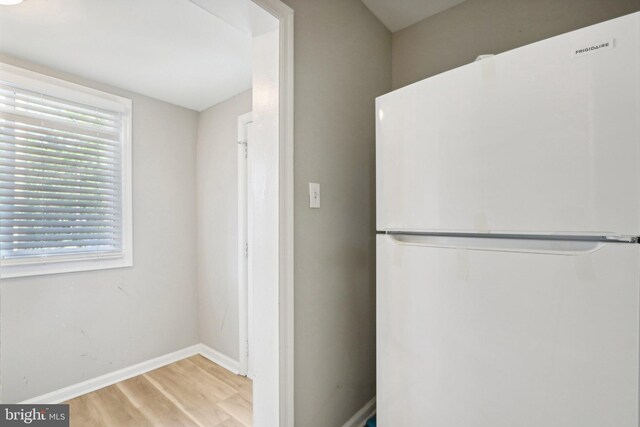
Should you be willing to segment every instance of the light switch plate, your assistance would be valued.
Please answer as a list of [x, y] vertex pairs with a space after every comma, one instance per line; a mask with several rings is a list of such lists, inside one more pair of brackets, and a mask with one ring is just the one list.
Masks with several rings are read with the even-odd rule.
[[320, 184], [318, 183], [309, 183], [309, 207], [312, 208], [320, 208]]

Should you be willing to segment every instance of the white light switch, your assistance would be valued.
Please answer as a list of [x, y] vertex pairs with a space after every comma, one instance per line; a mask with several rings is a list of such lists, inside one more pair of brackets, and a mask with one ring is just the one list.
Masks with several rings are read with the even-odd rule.
[[320, 184], [318, 183], [309, 183], [309, 207], [312, 208], [320, 208]]

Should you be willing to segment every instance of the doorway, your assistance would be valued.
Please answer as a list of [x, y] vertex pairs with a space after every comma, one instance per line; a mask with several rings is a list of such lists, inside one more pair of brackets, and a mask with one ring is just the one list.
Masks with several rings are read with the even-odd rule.
[[[8, 402], [28, 401], [52, 403], [63, 401], [203, 351], [204, 333], [219, 333], [199, 312], [207, 312], [195, 287], [200, 265], [208, 268], [236, 251], [220, 251], [217, 238], [222, 230], [235, 237], [235, 226], [223, 229], [204, 214], [206, 228], [197, 228], [197, 203], [201, 202], [197, 182], [210, 183], [208, 179], [198, 180], [196, 163], [203, 153], [196, 150], [202, 113], [250, 84], [250, 72], [238, 72], [247, 57], [254, 56], [254, 105], [252, 123], [256, 149], [251, 152], [256, 187], [253, 192], [254, 241], [246, 258], [254, 265], [255, 282], [252, 313], [256, 322], [246, 321], [247, 340], [261, 357], [250, 367], [247, 352], [247, 373], [255, 370], [255, 415], [260, 425], [292, 425], [293, 416], [293, 11], [279, 0], [253, 0], [255, 4], [275, 18], [278, 27], [245, 31], [245, 25], [257, 17], [244, 15], [252, 0], [228, 2], [233, 8], [209, 9], [218, 3], [199, 0], [176, 2], [134, 1], [129, 9], [107, 8], [97, 0], [75, 11], [76, 2], [65, 2], [68, 12], [47, 10], [47, 1], [27, 1], [12, 8], [2, 8], [4, 39], [16, 41], [15, 47], [0, 53], [9, 57], [4, 61], [76, 84], [92, 86], [134, 101], [134, 192], [135, 262], [133, 268], [84, 271], [39, 278], [24, 277], [2, 280], [3, 313], [2, 320], [3, 398]], [[218, 354], [208, 353], [233, 369], [238, 333], [230, 325], [237, 303], [233, 301], [215, 312], [230, 333], [211, 341], [219, 348]], [[139, 44], [174, 49], [174, 34], [198, 36], [196, 40], [180, 37], [188, 46], [178, 52], [192, 54], [194, 63], [186, 67], [183, 58], [167, 64], [174, 53], [151, 48], [140, 58]], [[93, 45], [117, 44], [116, 48], [97, 52], [68, 30], [52, 24], [51, 16], [72, 16], [78, 32], [95, 38]], [[205, 237], [218, 254], [199, 263], [194, 240]], [[26, 319], [19, 307], [37, 293], [43, 306], [38, 315]], [[140, 42], [137, 21], [128, 26], [125, 21], [132, 17], [145, 17], [153, 40]], [[234, 60], [222, 61], [226, 66], [212, 60], [211, 46], [223, 47], [223, 52], [245, 52]], [[207, 89], [222, 71], [247, 78], [236, 86], [224, 82]], [[12, 52], [28, 52], [29, 58], [10, 58]], [[28, 357], [41, 352], [46, 347], [47, 359]], [[235, 174], [235, 162], [217, 163], [230, 169]], [[236, 262], [225, 263], [223, 269], [236, 271]], [[25, 12], [31, 17], [29, 26], [20, 20]], [[224, 188], [225, 194], [236, 192], [235, 185]], [[235, 140], [235, 124], [232, 120], [229, 133]], [[122, 51], [131, 47], [131, 61]], [[118, 57], [109, 59], [105, 52], [116, 52]], [[212, 302], [223, 303], [218, 292]], [[214, 62], [210, 70], [201, 61]], [[139, 43], [125, 40], [128, 34]], [[202, 86], [194, 81], [200, 75]], [[206, 95], [216, 92], [215, 100]], [[45, 33], [44, 39], [33, 36]]]

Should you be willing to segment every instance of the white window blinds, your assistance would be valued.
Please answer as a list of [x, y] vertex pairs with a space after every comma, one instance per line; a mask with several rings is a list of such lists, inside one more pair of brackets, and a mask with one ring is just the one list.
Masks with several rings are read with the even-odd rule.
[[69, 255], [105, 256], [122, 254], [123, 249], [123, 179], [122, 166], [123, 144], [123, 113], [49, 95], [17, 83], [0, 79], [0, 255], [3, 260], [46, 259]]

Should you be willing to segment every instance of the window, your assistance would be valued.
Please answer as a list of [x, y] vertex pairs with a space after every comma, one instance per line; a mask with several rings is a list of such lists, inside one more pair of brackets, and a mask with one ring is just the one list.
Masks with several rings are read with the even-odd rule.
[[0, 63], [0, 274], [2, 278], [132, 266], [131, 206], [131, 100]]

